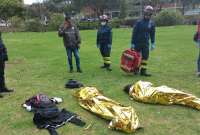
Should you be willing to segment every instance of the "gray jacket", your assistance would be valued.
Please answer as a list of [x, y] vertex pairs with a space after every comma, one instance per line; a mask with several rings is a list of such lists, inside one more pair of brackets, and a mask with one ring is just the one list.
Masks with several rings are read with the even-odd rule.
[[58, 35], [61, 37], [63, 37], [64, 46], [67, 48], [73, 48], [71, 49], [75, 48], [79, 48], [80, 46], [81, 41], [79, 32], [78, 28], [72, 25], [71, 27], [65, 29], [64, 26], [62, 26], [59, 28]]

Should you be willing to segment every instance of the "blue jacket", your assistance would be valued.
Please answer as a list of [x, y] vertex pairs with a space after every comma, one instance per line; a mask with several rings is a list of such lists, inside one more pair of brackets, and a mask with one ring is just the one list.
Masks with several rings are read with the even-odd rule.
[[1, 37], [1, 31], [0, 33], [0, 62], [3, 62], [8, 60], [7, 49], [4, 44]]
[[141, 20], [139, 20], [136, 24], [133, 30], [132, 36], [132, 40], [131, 43], [137, 45], [135, 46], [142, 44], [150, 45], [149, 44], [149, 40], [151, 37], [151, 43], [155, 43], [155, 26], [154, 22], [150, 21], [152, 20], [147, 20], [143, 19]]
[[98, 28], [97, 37], [97, 44], [100, 45], [112, 45], [112, 29], [107, 25], [103, 26], [100, 26], [99, 30]]

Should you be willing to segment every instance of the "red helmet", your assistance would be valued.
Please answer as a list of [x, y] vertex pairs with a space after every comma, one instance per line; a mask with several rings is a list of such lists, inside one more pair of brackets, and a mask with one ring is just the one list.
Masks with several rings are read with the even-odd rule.
[[152, 6], [149, 5], [144, 8], [144, 13], [150, 15], [152, 15], [154, 10]]
[[109, 20], [108, 16], [104, 14], [105, 15], [102, 15], [99, 17], [101, 21], [108, 21]]

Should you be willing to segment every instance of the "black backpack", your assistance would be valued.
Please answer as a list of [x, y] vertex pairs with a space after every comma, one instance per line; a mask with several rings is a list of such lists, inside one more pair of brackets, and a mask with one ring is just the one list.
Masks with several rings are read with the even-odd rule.
[[77, 80], [69, 79], [67, 83], [65, 84], [65, 88], [70, 88], [71, 89], [83, 87], [84, 85], [78, 81]]

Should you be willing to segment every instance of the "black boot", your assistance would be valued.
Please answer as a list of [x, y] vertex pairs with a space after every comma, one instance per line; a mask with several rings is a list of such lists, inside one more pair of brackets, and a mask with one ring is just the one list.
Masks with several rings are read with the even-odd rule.
[[147, 73], [145, 68], [141, 68], [140, 74], [141, 76], [150, 77], [152, 75]]
[[99, 68], [103, 68], [102, 69], [106, 68], [106, 64], [104, 62], [104, 65]]
[[106, 67], [107, 72], [108, 71], [112, 71], [111, 67], [110, 69], [110, 64], [107, 64]]
[[2, 93], [7, 92], [7, 93], [10, 92], [14, 92], [14, 90], [6, 88], [3, 88], [3, 90], [2, 88], [0, 92]]
[[0, 94], [0, 98], [3, 98], [3, 95]]

